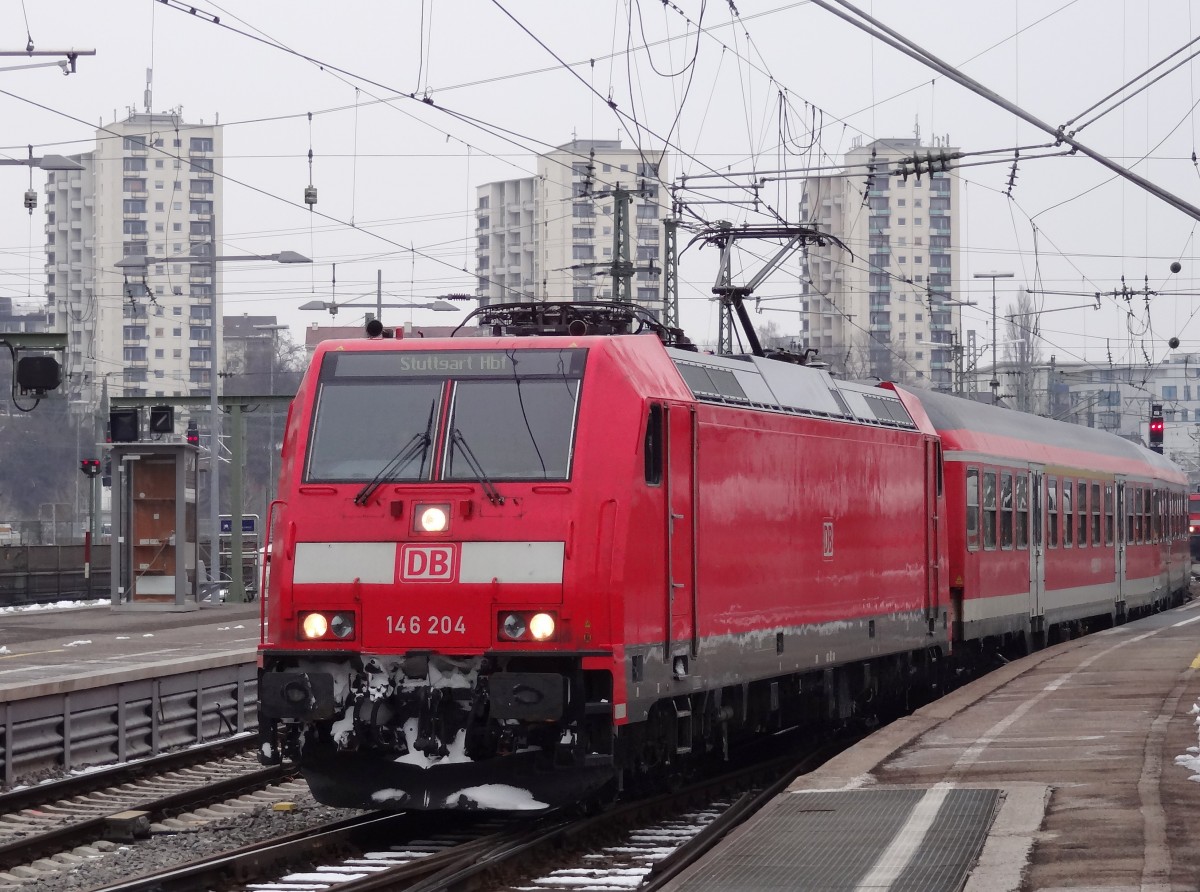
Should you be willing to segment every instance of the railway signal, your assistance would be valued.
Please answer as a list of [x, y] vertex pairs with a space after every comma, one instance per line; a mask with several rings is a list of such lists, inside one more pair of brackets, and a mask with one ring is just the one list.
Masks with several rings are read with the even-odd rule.
[[197, 422], [193, 421], [189, 421], [186, 431], [186, 444], [198, 447], [199, 445], [199, 435]]
[[89, 478], [93, 478], [99, 475], [101, 469], [99, 459], [89, 458], [80, 460], [80, 469], [83, 474]]
[[1164, 422], [1162, 410], [1162, 405], [1154, 402], [1151, 406], [1151, 413], [1149, 423], [1149, 448], [1154, 451], [1161, 454], [1164, 452], [1163, 438], [1164, 436]]
[[119, 408], [110, 410], [109, 429], [109, 439], [113, 442], [137, 442], [140, 438], [140, 431], [139, 414], [137, 408]]
[[174, 434], [174, 410], [172, 406], [162, 405], [150, 407], [149, 428], [151, 434]]

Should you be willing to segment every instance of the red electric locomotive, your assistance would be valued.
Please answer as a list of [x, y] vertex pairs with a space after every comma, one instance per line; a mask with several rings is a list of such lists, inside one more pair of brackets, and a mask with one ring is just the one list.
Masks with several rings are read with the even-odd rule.
[[[321, 343], [290, 409], [270, 530], [272, 567], [263, 602], [259, 709], [263, 761], [295, 759], [322, 802], [349, 807], [541, 809], [611, 795], [620, 788], [656, 780], [707, 753], [722, 754], [734, 739], [792, 723], [841, 721], [901, 706], [908, 689], [933, 685], [951, 653], [1031, 641], [1049, 625], [1158, 605], [1180, 588], [1171, 505], [1182, 511], [1181, 480], [1171, 463], [1112, 437], [1042, 420], [1032, 455], [1021, 453], [1023, 432], [975, 405], [957, 418], [954, 398], [923, 395], [833, 379], [820, 369], [765, 358], [704, 356], [631, 305], [538, 304], [481, 310], [493, 336], [411, 340], [369, 339]], [[1113, 511], [1100, 517], [1097, 544], [1030, 551], [1046, 477], [1114, 486]], [[1082, 552], [1117, 569], [1073, 587], [1065, 580]], [[1137, 534], [1102, 544], [1137, 491]], [[1021, 580], [1020, 562], [1046, 570]], [[1066, 517], [1056, 488], [1054, 523]]]

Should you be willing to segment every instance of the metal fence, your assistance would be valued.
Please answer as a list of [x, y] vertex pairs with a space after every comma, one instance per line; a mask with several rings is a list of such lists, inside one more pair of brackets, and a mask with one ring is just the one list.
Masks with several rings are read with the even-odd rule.
[[185, 672], [180, 674], [0, 702], [0, 763], [4, 788], [46, 772], [57, 772], [150, 756], [173, 749], [256, 729], [257, 668], [255, 662], [234, 662], [229, 665]]
[[90, 580], [84, 576], [84, 545], [0, 545], [0, 607], [56, 602], [61, 600], [106, 599], [110, 596], [111, 545], [107, 544], [92, 546]]

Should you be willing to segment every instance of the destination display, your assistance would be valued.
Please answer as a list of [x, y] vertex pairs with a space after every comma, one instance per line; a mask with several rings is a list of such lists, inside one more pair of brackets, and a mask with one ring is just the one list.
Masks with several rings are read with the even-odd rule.
[[470, 378], [554, 377], [577, 378], [582, 375], [586, 351], [581, 349], [536, 350], [441, 351], [399, 351], [335, 354], [327, 355], [323, 375], [336, 378], [402, 378], [447, 377]]

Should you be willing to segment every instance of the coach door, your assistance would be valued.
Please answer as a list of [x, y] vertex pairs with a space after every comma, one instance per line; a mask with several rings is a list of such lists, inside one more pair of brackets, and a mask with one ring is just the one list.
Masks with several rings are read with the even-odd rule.
[[686, 645], [688, 652], [694, 657], [698, 651], [695, 617], [697, 608], [696, 573], [696, 484], [695, 475], [696, 453], [696, 420], [694, 407], [686, 405], [666, 405], [665, 410], [666, 450], [666, 537], [668, 553], [668, 570], [665, 593], [668, 637], [663, 657], [669, 659], [676, 648]]
[[1123, 612], [1126, 599], [1125, 585], [1126, 577], [1126, 559], [1127, 539], [1130, 529], [1126, 522], [1126, 502], [1127, 496], [1124, 479], [1116, 477], [1115, 538], [1115, 556], [1116, 564], [1115, 568], [1117, 585], [1117, 612]]
[[943, 469], [940, 443], [935, 439], [928, 439], [926, 443], [926, 501], [929, 507], [925, 533], [926, 541], [926, 560], [927, 568], [925, 612], [928, 629], [933, 632], [939, 611], [940, 581], [939, 575], [940, 567], [938, 540], [938, 498], [942, 495], [943, 485], [942, 473]]
[[1040, 617], [1044, 614], [1043, 598], [1045, 586], [1044, 519], [1044, 472], [1038, 468], [1030, 472], [1030, 540], [1029, 544], [1030, 560], [1030, 617]]

